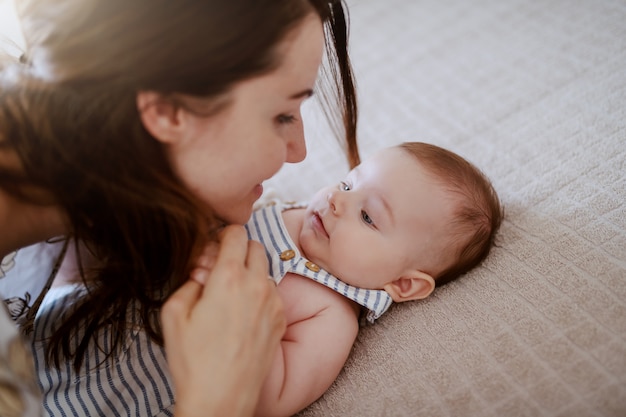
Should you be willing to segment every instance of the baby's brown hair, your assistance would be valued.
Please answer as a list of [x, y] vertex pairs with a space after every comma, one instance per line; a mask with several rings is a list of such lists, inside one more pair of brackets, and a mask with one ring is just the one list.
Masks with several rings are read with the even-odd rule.
[[437, 286], [443, 285], [455, 279], [475, 267], [485, 259], [494, 243], [495, 236], [500, 226], [503, 217], [503, 213], [499, 199], [489, 179], [475, 166], [460, 156], [450, 151], [434, 145], [420, 142], [406, 142], [398, 146], [415, 157], [423, 167], [427, 171], [437, 180], [446, 186], [447, 190], [456, 195], [456, 204], [450, 224], [449, 232], [451, 236], [446, 244], [453, 249], [454, 261], [441, 272], [434, 276]]

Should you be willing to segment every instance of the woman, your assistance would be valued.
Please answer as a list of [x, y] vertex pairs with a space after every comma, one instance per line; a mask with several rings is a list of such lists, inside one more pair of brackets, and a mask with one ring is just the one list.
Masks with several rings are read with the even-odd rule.
[[[47, 414], [172, 415], [173, 395], [161, 345], [164, 337], [171, 375], [177, 394], [176, 415], [252, 415], [263, 380], [285, 326], [280, 303], [267, 277], [267, 265], [260, 246], [248, 242], [242, 227], [223, 225], [245, 223], [262, 189], [261, 182], [274, 174], [284, 162], [298, 162], [306, 156], [299, 106], [312, 92], [321, 58], [324, 38], [346, 134], [346, 146], [351, 167], [359, 162], [355, 138], [356, 106], [346, 42], [347, 36], [343, 7], [339, 0], [134, 0], [49, 0], [35, 0], [17, 4], [28, 49], [19, 63], [3, 63], [0, 88], [0, 221], [3, 232], [0, 254], [5, 255], [26, 245], [63, 234], [77, 240], [96, 261], [95, 267], [81, 271], [85, 286], [57, 298], [34, 320], [33, 346]], [[204, 287], [188, 278], [199, 253], [212, 242], [221, 243], [213, 271], [202, 270]]]

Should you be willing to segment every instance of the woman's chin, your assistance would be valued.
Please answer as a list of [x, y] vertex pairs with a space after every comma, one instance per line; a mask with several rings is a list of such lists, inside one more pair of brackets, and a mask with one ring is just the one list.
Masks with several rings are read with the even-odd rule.
[[247, 223], [251, 216], [252, 212], [252, 204], [247, 205], [239, 207], [234, 207], [226, 213], [218, 214], [220, 219], [227, 224], [236, 224], [243, 225]]

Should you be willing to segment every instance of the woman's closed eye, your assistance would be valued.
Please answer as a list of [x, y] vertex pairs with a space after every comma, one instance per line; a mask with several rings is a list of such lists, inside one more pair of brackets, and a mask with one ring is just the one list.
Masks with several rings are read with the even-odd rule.
[[276, 119], [278, 124], [284, 125], [291, 124], [292, 124], [298, 121], [298, 120], [294, 115], [290, 114], [280, 114], [282, 115], [278, 115]]

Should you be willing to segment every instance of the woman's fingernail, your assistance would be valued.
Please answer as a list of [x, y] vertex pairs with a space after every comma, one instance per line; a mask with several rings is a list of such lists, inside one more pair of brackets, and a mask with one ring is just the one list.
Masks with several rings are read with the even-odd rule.
[[207, 278], [207, 274], [205, 270], [201, 269], [194, 269], [191, 273], [189, 278], [195, 281], [204, 286]]

